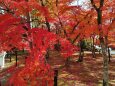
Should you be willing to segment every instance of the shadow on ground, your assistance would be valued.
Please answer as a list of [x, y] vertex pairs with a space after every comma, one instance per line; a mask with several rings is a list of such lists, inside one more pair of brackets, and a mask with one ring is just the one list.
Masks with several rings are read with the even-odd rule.
[[[103, 64], [102, 65], [103, 61], [103, 60], [102, 56], [97, 53], [96, 58], [92, 58], [92, 57], [91, 53], [86, 53], [84, 59], [84, 61], [82, 62], [76, 62], [76, 59], [79, 57], [77, 56], [72, 57], [70, 61], [69, 62], [69, 66], [67, 67], [65, 67], [61, 69], [59, 69], [58, 85], [59, 86], [102, 86], [102, 80], [103, 76], [102, 78], [103, 70], [102, 72], [103, 68], [102, 70]], [[112, 56], [111, 61], [109, 64], [109, 72], [110, 86], [115, 86], [115, 56]], [[57, 56], [56, 52], [52, 52], [50, 57], [49, 62], [52, 66], [59, 65], [59, 66], [64, 65], [65, 61], [65, 59], [59, 56], [59, 53]]]

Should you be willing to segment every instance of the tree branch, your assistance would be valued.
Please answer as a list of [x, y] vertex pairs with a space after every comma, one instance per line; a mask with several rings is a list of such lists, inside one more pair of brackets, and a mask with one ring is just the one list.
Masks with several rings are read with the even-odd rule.
[[80, 35], [80, 33], [79, 33], [72, 42], [72, 44], [74, 44], [76, 40], [77, 40]]
[[98, 9], [95, 4], [94, 1], [95, 0], [90, 0], [92, 5], [96, 10], [97, 12]]
[[86, 19], [89, 14], [88, 12], [81, 21], [77, 22], [76, 26], [75, 24], [71, 32], [71, 34], [72, 34], [77, 26], [85, 19]]
[[105, 0], [100, 0], [100, 7], [99, 8], [103, 7], [104, 1]]

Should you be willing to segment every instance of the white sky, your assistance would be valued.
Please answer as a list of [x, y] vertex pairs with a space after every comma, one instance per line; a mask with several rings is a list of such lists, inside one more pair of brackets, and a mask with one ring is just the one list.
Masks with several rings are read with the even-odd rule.
[[88, 8], [89, 10], [89, 7], [85, 5], [87, 4], [83, 2], [89, 2], [91, 0], [76, 0], [71, 4], [72, 6], [81, 5], [81, 7], [87, 10]]
[[81, 5], [84, 0], [75, 0], [72, 4], [73, 6], [76, 5]]

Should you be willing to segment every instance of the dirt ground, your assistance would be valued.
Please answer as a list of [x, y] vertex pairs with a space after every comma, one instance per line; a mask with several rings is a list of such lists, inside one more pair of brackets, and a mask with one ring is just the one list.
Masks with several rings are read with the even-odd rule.
[[[96, 58], [92, 58], [91, 52], [85, 52], [84, 56], [85, 54], [84, 61], [82, 62], [76, 62], [76, 61], [78, 58], [78, 54], [77, 54], [72, 57], [71, 58], [69, 62], [69, 66], [68, 67], [64, 67], [60, 69], [59, 70], [58, 85], [59, 86], [102, 86], [102, 80], [103, 76], [102, 78], [103, 71], [102, 66], [103, 68], [103, 59], [101, 55], [99, 55], [98, 51], [96, 54]], [[56, 67], [60, 68], [61, 65], [64, 65], [65, 61], [65, 59], [64, 58], [59, 56], [59, 55], [55, 53], [57, 52], [52, 52], [50, 56], [49, 62], [52, 66], [56, 66]], [[110, 86], [115, 86], [115, 55], [111, 57], [111, 62], [109, 62], [109, 74]]]

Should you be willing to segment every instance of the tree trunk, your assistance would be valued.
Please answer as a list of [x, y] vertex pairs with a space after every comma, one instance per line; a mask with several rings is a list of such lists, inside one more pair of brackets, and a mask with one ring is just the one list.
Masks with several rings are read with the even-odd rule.
[[17, 51], [15, 50], [16, 62], [16, 67], [18, 65], [17, 61], [18, 61], [17, 55]]
[[111, 61], [111, 56], [109, 46], [107, 49], [108, 52], [109, 62]]
[[80, 40], [80, 50], [79, 55], [78, 62], [82, 62], [83, 60], [84, 55], [83, 44], [83, 40]]
[[83, 58], [84, 54], [83, 50], [80, 50], [80, 52], [78, 62], [83, 62]]
[[65, 65], [68, 69], [69, 65], [70, 58], [69, 56], [66, 60]]
[[58, 69], [54, 69], [54, 86], [59, 86], [57, 85], [58, 75]]
[[110, 56], [110, 50], [108, 46], [108, 36], [105, 36], [105, 41], [106, 45], [107, 53], [109, 60], [110, 63], [111, 54]]
[[96, 58], [95, 50], [94, 43], [94, 37], [92, 37], [93, 41], [92, 46], [92, 57], [95, 58]]
[[12, 62], [12, 57], [10, 55], [10, 62]]
[[108, 81], [109, 80], [108, 73], [108, 59], [106, 47], [103, 41], [102, 43], [102, 40], [100, 40], [102, 49], [103, 62], [103, 86], [109, 86]]
[[46, 17], [45, 16], [46, 25], [48, 29], [49, 33], [50, 31], [50, 25]]
[[[99, 38], [102, 50], [103, 62], [103, 86], [109, 86], [108, 80], [109, 82], [108, 69], [108, 58], [106, 45], [103, 37], [102, 24], [102, 10], [99, 8], [97, 11], [97, 17], [98, 27], [100, 28], [98, 28], [100, 32], [99, 33], [100, 38]], [[102, 2], [101, 1], [101, 3], [102, 3]]]
[[48, 48], [45, 56], [47, 61], [49, 58], [49, 49]]
[[[47, 17], [45, 17], [46, 26], [47, 26], [49, 33], [51, 31], [50, 28], [50, 23], [48, 21]], [[45, 6], [43, 2], [43, 0], [39, 0], [41, 1], [41, 5], [44, 7]]]
[[10, 62], [12, 62], [12, 59], [11, 52], [7, 51], [7, 58], [10, 58]]
[[59, 52], [60, 52], [61, 48], [60, 41], [58, 39], [57, 42], [54, 46], [55, 50]]
[[97, 13], [97, 19], [99, 34], [99, 38], [102, 50], [103, 62], [103, 86], [109, 86], [109, 82], [108, 84], [109, 81], [108, 70], [108, 58], [106, 45], [104, 40], [102, 26], [102, 8], [104, 4], [104, 0], [99, 0], [100, 3], [98, 4], [101, 6], [98, 7], [96, 6], [94, 0], [90, 0], [92, 5], [96, 11]]

